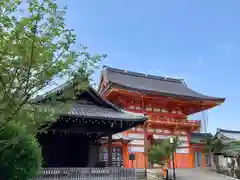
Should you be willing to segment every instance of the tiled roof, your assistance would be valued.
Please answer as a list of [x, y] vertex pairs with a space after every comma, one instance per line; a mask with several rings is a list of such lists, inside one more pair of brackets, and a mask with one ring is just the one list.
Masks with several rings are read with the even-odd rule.
[[198, 132], [200, 133], [191, 133], [191, 136], [194, 137], [212, 137], [212, 134], [210, 133], [202, 133]]
[[213, 100], [222, 101], [226, 100], [224, 98], [220, 98], [208, 96], [199, 93], [187, 87], [186, 84], [183, 79], [168, 78], [164, 77], [149, 75], [128, 71], [121, 70], [113, 68], [108, 67], [107, 66], [103, 72], [103, 73], [106, 78], [107, 82], [117, 86], [122, 86], [122, 87], [127, 89], [127, 88], [144, 92], [145, 93], [154, 93], [171, 96], [179, 96], [187, 98], [192, 98], [206, 100]]
[[[70, 110], [66, 113], [59, 112], [56, 110], [61, 116], [75, 116], [83, 118], [92, 118], [98, 120], [106, 120], [127, 121], [134, 122], [138, 124], [144, 122], [148, 118], [142, 114], [132, 113], [128, 113], [99, 95], [99, 94], [94, 88], [89, 85], [89, 86], [85, 91], [80, 94], [76, 94], [77, 99], [73, 102], [66, 102], [70, 105]], [[66, 82], [65, 84], [60, 86], [60, 87], [53, 90], [44, 94], [39, 98], [38, 98], [34, 101], [40, 102], [53, 93], [64, 90], [64, 88], [65, 88], [71, 85], [70, 84]]]
[[110, 120], [129, 121], [137, 121], [142, 122], [146, 120], [147, 118], [147, 117], [136, 114], [135, 115], [133, 114], [126, 113], [122, 111], [118, 111], [115, 109], [111, 108], [107, 108], [99, 106], [92, 104], [82, 104], [74, 103], [68, 115], [74, 116], [78, 116], [84, 118], [90, 118], [101, 119]]
[[216, 136], [217, 136], [225, 140], [240, 140], [240, 131], [227, 130], [223, 129], [217, 129], [217, 131]]

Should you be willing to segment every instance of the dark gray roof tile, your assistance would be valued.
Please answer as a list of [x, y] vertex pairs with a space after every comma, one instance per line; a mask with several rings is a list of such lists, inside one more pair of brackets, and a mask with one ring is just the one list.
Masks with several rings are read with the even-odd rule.
[[224, 101], [224, 98], [219, 98], [203, 95], [187, 87], [186, 84], [183, 79], [178, 79], [161, 77], [128, 71], [121, 70], [113, 68], [107, 67], [106, 68], [104, 72], [106, 76], [108, 82], [114, 84], [122, 86], [126, 88], [130, 88], [135, 89], [140, 91], [151, 92], [159, 93], [163, 94], [170, 95], [200, 99], [204, 99], [219, 100]]
[[212, 134], [210, 133], [204, 133], [199, 132], [195, 133], [191, 133], [191, 136], [194, 137], [212, 137]]
[[[71, 108], [69, 112], [70, 113], [58, 112], [60, 116], [75, 116], [81, 118], [89, 118], [89, 119], [93, 118], [97, 120], [106, 120], [127, 121], [141, 123], [143, 123], [146, 119], [147, 121], [147, 117], [142, 114], [132, 113], [125, 111], [118, 107], [99, 95], [99, 94], [93, 87], [89, 85], [89, 87], [83, 92], [81, 94], [77, 93], [76, 94], [77, 99], [73, 101], [70, 99], [71, 100], [64, 103], [68, 104]], [[60, 87], [43, 95], [41, 98], [37, 99], [37, 101], [43, 101], [47, 96], [57, 92], [60, 91], [64, 91], [64, 87], [65, 88], [71, 85], [71, 84], [66, 83]], [[42, 104], [43, 106], [48, 108], [47, 104]]]
[[74, 104], [73, 104], [72, 108], [69, 113], [68, 115], [75, 116], [83, 117], [88, 118], [92, 118], [108, 120], [129, 121], [144, 121], [148, 118], [142, 115], [124, 112], [116, 111], [118, 110], [103, 107], [89, 104], [80, 104], [76, 103]]
[[221, 138], [228, 140], [240, 140], [240, 131], [229, 130], [221, 129], [217, 129], [217, 131], [216, 135], [220, 137]]

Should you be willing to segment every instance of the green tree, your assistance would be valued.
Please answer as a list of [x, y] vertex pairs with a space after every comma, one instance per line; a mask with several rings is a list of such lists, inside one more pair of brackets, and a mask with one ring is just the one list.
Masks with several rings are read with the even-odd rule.
[[148, 157], [149, 161], [152, 165], [154, 164], [165, 165], [163, 164], [167, 163], [171, 156], [171, 154], [174, 150], [175, 153], [178, 144], [178, 140], [176, 139], [174, 139], [174, 143], [172, 144], [171, 145], [169, 139], [165, 139], [163, 140], [158, 140], [154, 142], [149, 152]]
[[213, 161], [217, 171], [218, 172], [220, 171], [219, 160], [218, 156], [220, 155], [222, 150], [224, 147], [223, 143], [222, 142], [219, 138], [213, 137], [209, 137], [207, 140], [206, 138], [205, 149], [204, 151], [209, 154], [209, 161], [211, 161], [213, 157]]
[[[235, 166], [235, 158], [239, 168], [240, 162], [240, 141], [234, 140], [223, 140], [216, 137], [212, 137], [212, 138], [207, 139], [205, 147], [205, 151], [212, 155], [213, 157], [213, 161], [215, 165], [217, 172], [221, 172], [221, 170], [219, 164], [219, 155], [221, 155], [225, 157], [231, 158], [230, 169], [230, 176], [234, 176]], [[239, 171], [238, 169], [237, 171]]]
[[[0, 148], [0, 180], [28, 180], [34, 177], [41, 166], [41, 151], [35, 138], [30, 134], [18, 123], [13, 122], [9, 122], [4, 126], [0, 132], [1, 146], [5, 148]], [[9, 143], [9, 140], [13, 140], [13, 142]]]
[[[106, 55], [91, 55], [87, 52], [87, 48], [81, 45], [78, 48], [75, 44], [77, 40], [73, 30], [66, 28], [65, 19], [66, 8], [59, 8], [55, 1], [51, 0], [2, 0], [0, 3], [0, 125], [2, 126], [7, 122], [14, 120], [19, 121], [32, 133], [39, 129], [40, 125], [51, 122], [55, 119], [56, 112], [50, 108], [40, 108], [36, 106], [29, 106], [30, 100], [47, 88], [51, 88], [58, 79], [65, 78], [70, 84], [74, 85], [74, 88], [69, 88], [63, 95], [73, 97], [73, 93], [84, 89], [91, 79], [91, 75], [98, 66], [100, 61]], [[61, 108], [61, 112], [65, 107], [59, 103], [57, 105], [55, 100], [57, 96], [51, 96], [51, 104], [55, 103], [54, 107], [59, 106], [57, 109]]]
[[[59, 80], [65, 79], [71, 87], [66, 89], [61, 95], [64, 98], [74, 98], [74, 93], [83, 90], [91, 80], [91, 75], [98, 66], [100, 62], [106, 55], [92, 55], [88, 53], [87, 48], [82, 45], [76, 47], [76, 36], [73, 30], [68, 28], [65, 23], [65, 16], [66, 8], [60, 8], [54, 0], [1, 0], [0, 3], [0, 133], [3, 133], [8, 124], [17, 122], [22, 128], [31, 135], [42, 132], [55, 121], [58, 114], [56, 109], [62, 112], [67, 111], [67, 105], [59, 103], [57, 100], [59, 93], [51, 93], [51, 101], [46, 104], [50, 105], [42, 107], [32, 103], [41, 92], [51, 88]], [[7, 140], [0, 137], [0, 150], [3, 154], [9, 152], [13, 153], [11, 157], [16, 157], [16, 151], [8, 151], [7, 147], [18, 144], [19, 151], [23, 150], [20, 145], [21, 141], [21, 137], [9, 136]], [[1, 167], [3, 164], [10, 164], [4, 168], [8, 168], [5, 173], [14, 173], [13, 170], [14, 165], [10, 159], [5, 158], [4, 161], [0, 161]], [[26, 162], [24, 156], [21, 158], [17, 158], [18, 163]], [[29, 176], [34, 172], [29, 170]], [[55, 109], [50, 108], [55, 106]]]
[[[222, 142], [224, 146], [222, 150], [221, 149], [221, 154], [226, 157], [231, 158], [230, 169], [230, 176], [234, 177], [234, 175], [235, 173], [237, 177], [240, 178], [240, 171], [239, 167], [240, 159], [240, 141], [236, 140], [223, 140]], [[237, 162], [238, 168], [237, 170], [235, 167], [235, 161]]]

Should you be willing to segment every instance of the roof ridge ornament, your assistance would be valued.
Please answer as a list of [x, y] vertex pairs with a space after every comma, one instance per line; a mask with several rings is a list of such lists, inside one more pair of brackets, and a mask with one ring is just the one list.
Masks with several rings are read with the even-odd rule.
[[175, 82], [181, 82], [181, 79], [177, 78], [169, 77], [160, 76], [154, 75], [143, 73], [131, 71], [118, 69], [116, 68], [114, 68], [104, 65], [104, 68], [107, 70], [119, 73], [125, 73], [129, 75], [137, 76], [142, 77], [148, 77], [153, 79], [162, 80], [167, 80]]

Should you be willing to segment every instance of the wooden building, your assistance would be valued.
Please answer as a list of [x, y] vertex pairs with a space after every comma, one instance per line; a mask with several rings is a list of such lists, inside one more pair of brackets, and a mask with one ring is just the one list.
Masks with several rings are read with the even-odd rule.
[[[228, 157], [235, 153], [235, 150], [230, 148], [229, 145], [230, 142], [231, 144], [231, 141], [240, 141], [240, 131], [232, 130], [230, 130], [218, 128], [216, 133], [215, 136], [216, 138], [221, 139], [222, 143], [227, 146], [223, 148], [221, 153], [219, 154], [223, 153], [223, 154], [218, 156], [218, 162], [220, 167], [223, 168], [227, 169], [228, 167], [228, 163], [231, 163], [231, 157]], [[228, 156], [224, 155], [226, 153], [226, 151]], [[239, 151], [238, 149], [237, 152]], [[236, 165], [237, 167], [237, 162]]]
[[216, 137], [221, 139], [224, 140], [240, 140], [240, 131], [230, 130], [222, 129], [218, 128], [216, 133], [215, 135]]
[[[55, 91], [49, 93], [35, 100], [34, 103], [40, 104], [42, 106], [51, 104], [51, 94], [55, 92], [59, 96], [58, 101], [68, 104], [69, 109], [65, 112], [56, 111], [58, 118], [47, 130], [46, 133], [39, 134], [37, 137], [42, 148], [43, 162], [44, 167], [80, 167], [113, 166], [118, 166], [123, 161], [121, 157], [117, 160], [113, 158], [112, 135], [121, 132], [139, 125], [143, 124], [147, 117], [142, 115], [129, 113], [125, 112], [103, 98], [101, 98], [95, 90], [91, 87], [81, 93], [76, 92], [76, 97], [68, 99], [62, 99], [61, 94], [68, 85], [66, 85]], [[106, 136], [110, 138], [109, 143], [107, 157], [107, 162], [101, 162], [99, 151], [101, 147], [101, 138]], [[120, 154], [128, 148], [122, 146], [119, 150]], [[113, 165], [113, 159], [115, 162]]]
[[[177, 136], [182, 142], [175, 154], [175, 164], [177, 168], [190, 168], [195, 167], [195, 160], [194, 156], [196, 149], [192, 148], [190, 142], [190, 137], [191, 133], [200, 131], [201, 125], [201, 120], [188, 120], [189, 115], [209, 109], [221, 104], [226, 99], [203, 95], [193, 90], [187, 86], [183, 79], [179, 79], [169, 78], [149, 75], [112, 68], [108, 67], [104, 67], [101, 76], [101, 81], [99, 87], [99, 91], [101, 96], [128, 111], [145, 114], [148, 115], [148, 119], [144, 124], [123, 133], [123, 135], [133, 139], [128, 145], [128, 152], [123, 154], [125, 161], [123, 166], [128, 167], [143, 168], [148, 166], [147, 153], [147, 148], [151, 139], [160, 139], [167, 138], [170, 136]], [[129, 153], [134, 153], [136, 158], [133, 164], [128, 160]]]

